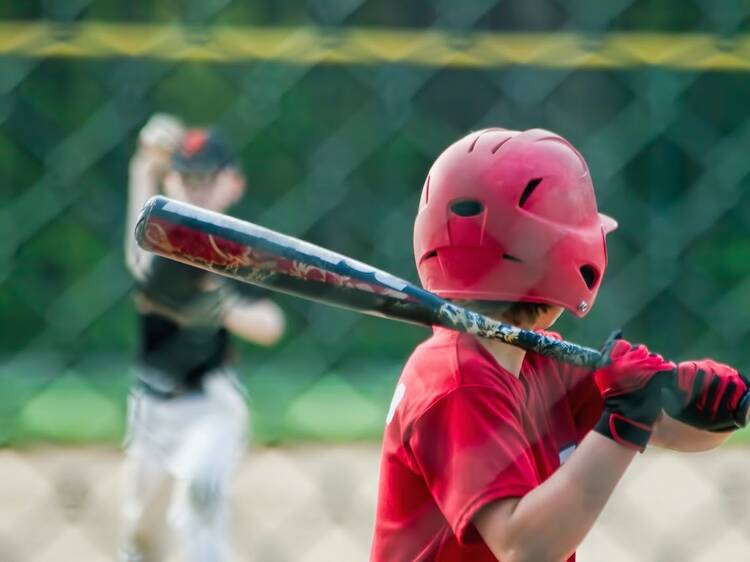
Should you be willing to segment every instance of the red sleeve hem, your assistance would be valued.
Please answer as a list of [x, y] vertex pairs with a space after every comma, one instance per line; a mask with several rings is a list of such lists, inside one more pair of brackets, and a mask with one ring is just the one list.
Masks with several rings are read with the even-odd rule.
[[511, 485], [502, 485], [491, 488], [484, 491], [468, 504], [461, 515], [458, 519], [453, 529], [455, 535], [460, 544], [466, 546], [472, 542], [471, 537], [467, 537], [467, 533], [471, 530], [471, 526], [473, 518], [480, 509], [490, 503], [498, 500], [515, 497], [519, 498], [525, 495], [535, 487], [530, 484], [515, 484]]

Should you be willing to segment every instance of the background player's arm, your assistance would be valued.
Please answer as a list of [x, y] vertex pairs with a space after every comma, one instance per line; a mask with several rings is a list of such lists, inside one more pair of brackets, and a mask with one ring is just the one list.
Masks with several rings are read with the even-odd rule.
[[633, 459], [635, 451], [620, 445], [594, 432], [590, 432], [564, 465], [542, 484], [521, 498], [509, 498], [490, 503], [479, 511], [472, 521], [489, 548], [497, 558], [506, 562], [537, 561], [563, 561], [571, 555], [592, 527], [625, 471]]
[[275, 344], [283, 334], [285, 326], [285, 319], [283, 311], [276, 303], [269, 299], [262, 299], [254, 301], [248, 301], [238, 300], [225, 310], [224, 326], [233, 334], [255, 344], [267, 346]]
[[176, 118], [163, 114], [155, 114], [139, 133], [138, 147], [129, 164], [127, 223], [125, 241], [126, 263], [132, 274], [137, 278], [142, 278], [151, 255], [137, 246], [133, 233], [139, 213], [147, 200], [160, 192], [160, 184], [169, 166], [171, 155], [178, 144], [184, 131], [182, 124]]

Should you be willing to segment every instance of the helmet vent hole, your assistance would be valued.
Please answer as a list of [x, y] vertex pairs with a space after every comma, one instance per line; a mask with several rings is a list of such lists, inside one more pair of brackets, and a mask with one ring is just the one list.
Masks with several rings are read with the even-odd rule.
[[580, 272], [583, 279], [588, 289], [591, 290], [595, 286], [599, 276], [597, 270], [593, 266], [589, 265], [585, 265], [580, 267]]
[[462, 217], [470, 217], [479, 215], [485, 209], [482, 203], [476, 200], [465, 199], [453, 202], [450, 207], [450, 210], [455, 214]]
[[494, 146], [491, 152], [494, 154], [501, 148], [501, 146], [510, 140], [513, 137], [509, 137], [504, 139]]
[[528, 199], [537, 187], [542, 181], [543, 178], [536, 178], [529, 181], [526, 186], [522, 194], [518, 203], [519, 207], [523, 208]]
[[506, 260], [515, 262], [520, 263], [524, 263], [522, 262], [524, 261], [517, 257], [507, 253], [504, 253], [502, 257]]

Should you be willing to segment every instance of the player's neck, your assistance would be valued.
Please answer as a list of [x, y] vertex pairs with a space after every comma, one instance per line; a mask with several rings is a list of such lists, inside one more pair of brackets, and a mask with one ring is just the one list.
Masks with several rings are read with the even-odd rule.
[[514, 375], [514, 376], [519, 377], [522, 364], [526, 353], [523, 349], [513, 346], [507, 344], [498, 340], [491, 340], [483, 338], [477, 338], [479, 342], [493, 357], [500, 366]]

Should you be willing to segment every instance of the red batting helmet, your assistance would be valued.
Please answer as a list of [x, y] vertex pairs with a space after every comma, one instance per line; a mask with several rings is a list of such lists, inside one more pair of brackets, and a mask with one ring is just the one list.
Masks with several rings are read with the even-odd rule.
[[414, 229], [414, 252], [420, 279], [425, 288], [449, 299], [536, 302], [563, 306], [578, 316], [585, 316], [595, 300], [607, 262], [605, 235], [618, 225], [613, 219], [598, 213], [594, 191], [587, 164], [579, 152], [564, 138], [545, 130], [512, 131], [492, 128], [471, 133], [448, 147], [433, 164], [424, 185]]

